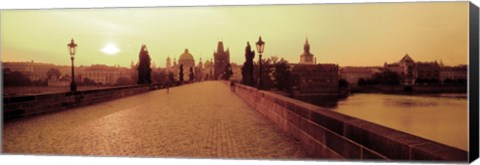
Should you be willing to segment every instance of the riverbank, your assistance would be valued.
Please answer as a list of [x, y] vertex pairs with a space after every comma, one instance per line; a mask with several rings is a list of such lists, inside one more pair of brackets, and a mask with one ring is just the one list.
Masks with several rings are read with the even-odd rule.
[[433, 94], [458, 94], [462, 93], [466, 94], [467, 92], [467, 86], [465, 85], [418, 85], [410, 86], [396, 85], [392, 86], [388, 85], [366, 85], [364, 86], [356, 86], [351, 88], [351, 93], [371, 93], [394, 94], [416, 95]]

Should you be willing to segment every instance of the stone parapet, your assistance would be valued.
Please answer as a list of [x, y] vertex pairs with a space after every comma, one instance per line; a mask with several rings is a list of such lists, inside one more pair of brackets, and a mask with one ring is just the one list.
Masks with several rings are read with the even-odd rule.
[[270, 92], [258, 90], [254, 88], [236, 83], [235, 88], [235, 93], [254, 109], [268, 118], [285, 131], [301, 142], [304, 148], [315, 157], [320, 158], [325, 158], [357, 160], [404, 160], [427, 161], [437, 161], [468, 162], [468, 152], [451, 147], [426, 139], [392, 129], [360, 119], [341, 114], [331, 110]]
[[42, 114], [50, 112], [62, 110], [75, 107], [88, 105], [111, 100], [145, 92], [152, 90], [161, 89], [165, 86], [161, 84], [152, 84], [148, 85], [137, 85], [117, 87], [82, 91], [35, 95], [5, 97], [3, 97], [3, 116], [4, 120], [34, 115]]

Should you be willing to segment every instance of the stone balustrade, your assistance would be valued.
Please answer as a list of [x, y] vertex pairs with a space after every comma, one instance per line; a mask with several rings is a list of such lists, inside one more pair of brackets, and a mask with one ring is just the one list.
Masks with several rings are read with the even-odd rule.
[[235, 93], [254, 109], [268, 118], [285, 131], [300, 141], [306, 150], [314, 156], [320, 158], [346, 159], [361, 160], [425, 160], [429, 161], [434, 160], [440, 160], [458, 162], [468, 162], [468, 156], [467, 152], [426, 139], [405, 133], [363, 120], [338, 113], [334, 111], [267, 91], [263, 91], [237, 83], [235, 86]]
[[81, 106], [107, 101], [123, 97], [163, 88], [163, 84], [150, 84], [148, 85], [137, 85], [117, 87], [101, 89], [89, 90], [73, 92], [68, 92], [48, 94], [19, 96], [3, 97], [3, 116], [4, 120], [46, 113]]

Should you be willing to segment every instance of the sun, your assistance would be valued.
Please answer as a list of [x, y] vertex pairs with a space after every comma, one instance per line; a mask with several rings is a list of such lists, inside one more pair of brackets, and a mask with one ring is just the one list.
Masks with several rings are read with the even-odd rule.
[[111, 43], [109, 43], [105, 45], [101, 50], [103, 52], [107, 54], [108, 55], [112, 56], [119, 52], [120, 51], [115, 44]]

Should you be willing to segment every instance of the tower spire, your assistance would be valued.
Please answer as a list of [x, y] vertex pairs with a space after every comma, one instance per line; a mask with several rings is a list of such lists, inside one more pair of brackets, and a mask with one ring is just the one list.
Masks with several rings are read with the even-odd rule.
[[223, 53], [224, 52], [224, 48], [223, 41], [219, 41], [218, 44], [217, 48], [217, 52], [222, 52]]
[[309, 53], [310, 51], [310, 46], [308, 41], [308, 37], [307, 36], [305, 42], [304, 47], [304, 51], [305, 53]]

